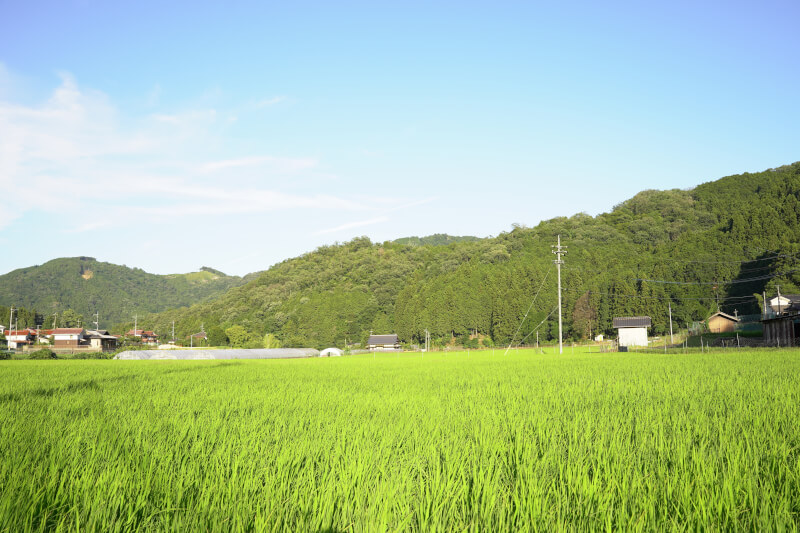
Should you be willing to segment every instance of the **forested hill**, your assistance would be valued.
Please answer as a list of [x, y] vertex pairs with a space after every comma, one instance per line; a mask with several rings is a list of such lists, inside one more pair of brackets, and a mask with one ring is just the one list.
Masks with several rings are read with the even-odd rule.
[[407, 237], [394, 240], [393, 242], [399, 244], [406, 244], [418, 246], [423, 245], [429, 245], [438, 246], [452, 244], [458, 242], [472, 242], [480, 240], [480, 238], [472, 236], [453, 236], [445, 234], [435, 234], [425, 237]]
[[166, 331], [174, 319], [183, 335], [205, 328], [218, 334], [234, 325], [241, 325], [256, 345], [265, 334], [274, 334], [286, 345], [319, 347], [363, 340], [372, 331], [379, 333], [397, 332], [403, 342], [419, 342], [427, 327], [436, 342], [481, 340], [485, 344], [509, 342], [538, 292], [530, 314], [517, 339], [537, 332], [543, 340], [554, 338], [556, 294], [555, 271], [551, 249], [559, 233], [569, 252], [563, 269], [565, 333], [569, 339], [610, 332], [612, 317], [645, 314], [653, 317], [653, 334], [668, 331], [668, 304], [677, 328], [704, 319], [719, 308], [729, 313], [759, 313], [761, 292], [780, 284], [783, 293], [799, 292], [798, 260], [800, 237], [800, 163], [756, 173], [731, 176], [687, 190], [645, 191], [596, 217], [582, 214], [545, 221], [533, 228], [517, 227], [496, 237], [437, 246], [393, 242], [371, 243], [365, 236], [340, 245], [328, 246], [276, 265], [245, 285], [233, 289], [218, 299], [148, 317], [145, 325]]
[[0, 306], [21, 306], [48, 315], [46, 325], [50, 326], [54, 313], [63, 313], [70, 309], [78, 315], [83, 315], [85, 325], [99, 311], [100, 326], [109, 328], [114, 324], [130, 319], [136, 313], [142, 314], [162, 311], [172, 307], [191, 305], [221, 295], [231, 288], [246, 282], [242, 277], [230, 276], [205, 266], [200, 271], [187, 274], [161, 275], [151, 274], [139, 269], [102, 262], [90, 257], [58, 258], [39, 266], [18, 269], [0, 277]]

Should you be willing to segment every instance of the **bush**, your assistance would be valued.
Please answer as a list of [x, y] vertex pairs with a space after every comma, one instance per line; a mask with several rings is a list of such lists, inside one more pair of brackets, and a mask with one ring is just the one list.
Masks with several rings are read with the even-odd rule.
[[5, 351], [0, 351], [0, 360], [10, 360], [11, 358], [11, 352]]
[[46, 348], [35, 351], [28, 353], [28, 358], [34, 360], [38, 360], [57, 359], [56, 355], [51, 349]]

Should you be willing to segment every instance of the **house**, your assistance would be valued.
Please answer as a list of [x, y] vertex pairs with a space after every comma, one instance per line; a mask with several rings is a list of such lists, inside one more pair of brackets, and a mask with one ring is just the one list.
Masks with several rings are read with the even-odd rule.
[[85, 337], [88, 341], [90, 346], [98, 350], [105, 351], [110, 351], [115, 349], [117, 345], [117, 337], [110, 335], [107, 330], [87, 330]]
[[796, 346], [800, 343], [800, 295], [779, 295], [768, 300], [769, 306], [762, 321], [764, 340], [767, 346], [785, 347]]
[[714, 333], [733, 332], [735, 331], [735, 327], [739, 322], [738, 316], [734, 316], [718, 311], [710, 316], [707, 321], [709, 332]]
[[372, 351], [390, 351], [392, 352], [401, 350], [398, 335], [394, 334], [388, 334], [384, 335], [370, 335], [367, 344], [367, 348]]
[[779, 295], [769, 300], [768, 316], [771, 309], [772, 315], [775, 316], [783, 314], [795, 314], [800, 311], [800, 295]]
[[4, 335], [5, 333], [8, 349], [17, 349], [33, 343], [36, 336], [33, 330], [26, 329], [24, 330], [5, 330]]
[[158, 345], [158, 335], [151, 331], [136, 329], [134, 330], [129, 330], [126, 334], [126, 336], [133, 336], [141, 338], [141, 342], [144, 344]]
[[625, 348], [633, 346], [648, 346], [647, 330], [651, 325], [651, 318], [648, 316], [640, 316], [636, 317], [619, 317], [613, 318], [613, 327], [618, 330], [618, 344], [620, 348]]
[[72, 348], [84, 344], [85, 336], [85, 331], [81, 328], [54, 328], [51, 336], [54, 348]]

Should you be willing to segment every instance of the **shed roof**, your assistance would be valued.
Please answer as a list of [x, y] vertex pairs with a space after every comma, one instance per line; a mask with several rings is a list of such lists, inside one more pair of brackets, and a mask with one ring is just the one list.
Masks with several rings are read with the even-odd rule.
[[730, 315], [720, 311], [717, 312], [708, 317], [708, 320], [717, 316], [723, 317], [724, 318], [735, 322], [739, 322], [740, 319], [738, 317]]
[[651, 318], [648, 316], [639, 316], [637, 317], [617, 317], [613, 318], [613, 328], [630, 328], [651, 327]]

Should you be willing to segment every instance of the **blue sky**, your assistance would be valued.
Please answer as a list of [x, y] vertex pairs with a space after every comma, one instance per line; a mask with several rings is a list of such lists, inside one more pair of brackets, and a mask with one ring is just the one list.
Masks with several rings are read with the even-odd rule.
[[595, 216], [644, 189], [686, 188], [730, 174], [758, 171], [800, 160], [800, 38], [796, 29], [800, 6], [797, 2], [564, 2], [543, 4], [515, 2], [319, 2], [205, 4], [194, 2], [0, 2], [0, 186], [6, 193], [0, 207], [0, 273], [59, 257], [85, 255], [158, 273], [187, 272], [206, 264], [236, 275], [258, 270], [323, 245], [365, 234], [376, 241], [441, 232], [487, 236], [557, 216], [586, 212]]

